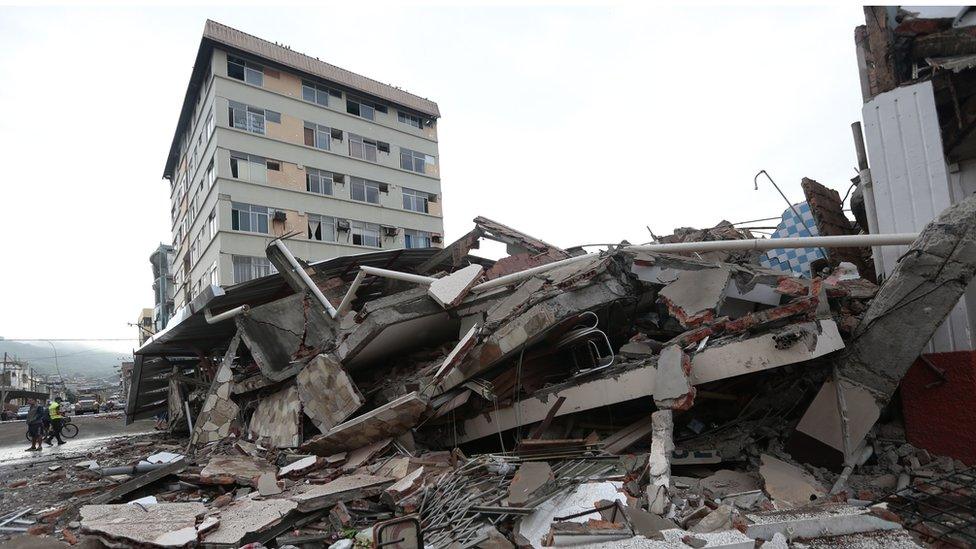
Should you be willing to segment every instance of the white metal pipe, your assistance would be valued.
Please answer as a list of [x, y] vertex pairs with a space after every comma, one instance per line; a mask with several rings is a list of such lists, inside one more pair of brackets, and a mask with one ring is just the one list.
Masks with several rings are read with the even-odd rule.
[[917, 238], [919, 233], [898, 233], [894, 234], [875, 234], [782, 238], [742, 240], [733, 240], [656, 244], [629, 246], [624, 250], [633, 251], [656, 252], [668, 253], [673, 252], [701, 252], [735, 250], [767, 250], [785, 248], [813, 248], [817, 247], [832, 248], [903, 245], [912, 244]]
[[360, 266], [361, 271], [370, 275], [393, 279], [416, 283], [418, 284], [429, 285], [434, 282], [436, 278], [402, 272], [367, 266]]
[[313, 281], [284, 243], [280, 239], [274, 241], [277, 248], [285, 257], [293, 269], [306, 285], [309, 290], [325, 309], [331, 318], [335, 319], [338, 315], [336, 310]]
[[471, 292], [483, 292], [491, 289], [508, 285], [549, 270], [586, 259], [594, 257], [594, 254], [588, 254], [573, 257], [535, 267], [522, 271], [499, 277], [472, 287]]
[[208, 324], [214, 324], [237, 316], [248, 311], [249, 310], [249, 306], [245, 304], [226, 311], [217, 315], [212, 315], [210, 308], [205, 309], [205, 319]]
[[360, 270], [357, 274], [348, 290], [336, 310], [337, 312], [337, 317], [342, 315], [353, 300], [358, 289], [365, 277], [365, 271]]

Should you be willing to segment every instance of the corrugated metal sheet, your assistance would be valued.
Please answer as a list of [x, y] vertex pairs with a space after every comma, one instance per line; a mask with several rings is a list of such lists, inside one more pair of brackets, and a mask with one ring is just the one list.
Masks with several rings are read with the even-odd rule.
[[233, 47], [296, 69], [383, 99], [417, 110], [421, 113], [436, 117], [440, 116], [437, 104], [432, 101], [409, 93], [405, 91], [352, 72], [246, 33], [207, 19], [203, 37]]
[[[864, 105], [862, 112], [874, 191], [874, 201], [880, 233], [900, 233], [920, 231], [942, 211], [960, 198], [952, 192], [944, 155], [932, 83], [926, 81], [880, 94]], [[932, 340], [928, 352], [948, 352], [974, 349], [972, 308], [968, 307], [964, 298], [954, 309]], [[907, 246], [881, 248], [879, 270], [889, 275], [899, 259], [907, 250]]]

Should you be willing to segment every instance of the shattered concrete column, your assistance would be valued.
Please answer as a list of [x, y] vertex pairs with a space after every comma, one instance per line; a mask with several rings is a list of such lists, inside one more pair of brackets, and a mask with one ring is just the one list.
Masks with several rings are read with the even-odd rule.
[[648, 463], [650, 480], [647, 490], [648, 508], [650, 512], [661, 515], [666, 512], [669, 500], [670, 472], [670, 456], [674, 449], [673, 438], [673, 418], [671, 410], [660, 410], [652, 413], [652, 443]]
[[653, 397], [659, 410], [652, 414], [652, 444], [649, 457], [649, 484], [647, 490], [648, 508], [650, 512], [661, 515], [666, 512], [669, 501], [670, 473], [670, 459], [674, 449], [673, 436], [673, 409], [688, 410], [693, 404], [696, 392], [689, 379], [691, 368], [690, 358], [678, 345], [671, 345], [662, 350], [658, 358]]
[[[845, 461], [845, 447], [856, 453], [905, 374], [966, 290], [976, 271], [976, 195], [946, 210], [922, 232], [882, 286], [854, 333], [847, 352], [838, 359], [835, 371], [837, 379], [823, 386], [799, 423], [788, 448], [795, 457], [821, 466], [838, 467]], [[842, 423], [844, 414], [847, 418], [846, 429]]]

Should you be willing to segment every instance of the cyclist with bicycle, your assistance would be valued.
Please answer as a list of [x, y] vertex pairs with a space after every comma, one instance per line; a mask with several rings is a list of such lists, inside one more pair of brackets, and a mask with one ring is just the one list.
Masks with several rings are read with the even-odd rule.
[[45, 440], [48, 445], [53, 445], [52, 441], [55, 437], [60, 445], [64, 445], [66, 441], [62, 439], [61, 432], [63, 425], [63, 417], [60, 412], [60, 408], [62, 400], [62, 397], [56, 397], [49, 407], [49, 411], [51, 422], [51, 430]]

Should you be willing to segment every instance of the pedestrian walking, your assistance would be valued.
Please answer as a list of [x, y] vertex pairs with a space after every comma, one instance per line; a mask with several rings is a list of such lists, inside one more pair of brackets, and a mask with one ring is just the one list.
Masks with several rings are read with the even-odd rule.
[[62, 400], [61, 397], [56, 397], [48, 408], [51, 422], [51, 431], [47, 434], [46, 442], [51, 445], [53, 439], [57, 439], [59, 446], [65, 444], [66, 441], [62, 439], [61, 432], [63, 425], [63, 417], [60, 412], [60, 408]]
[[28, 427], [28, 434], [31, 441], [31, 447], [25, 451], [42, 451], [43, 427], [43, 413], [44, 409], [35, 399], [28, 399], [29, 408], [26, 420]]

